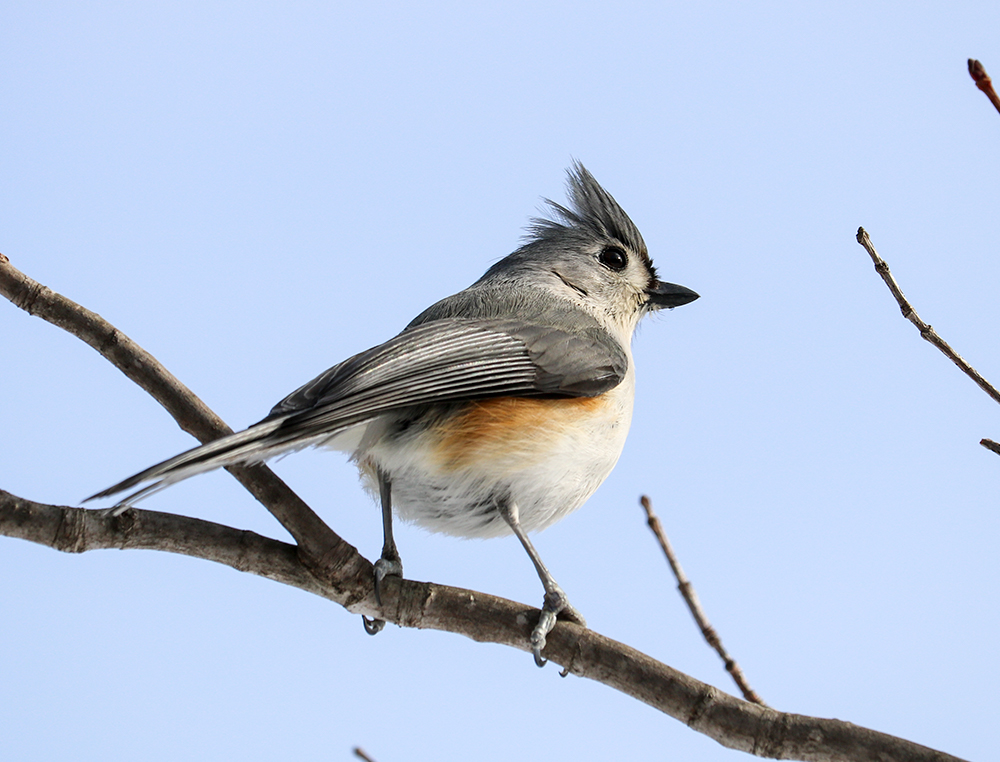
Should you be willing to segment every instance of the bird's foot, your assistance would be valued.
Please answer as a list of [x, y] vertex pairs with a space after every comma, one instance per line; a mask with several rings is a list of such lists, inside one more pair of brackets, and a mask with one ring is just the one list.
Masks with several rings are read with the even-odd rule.
[[[374, 563], [374, 591], [377, 605], [382, 606], [381, 587], [382, 582], [386, 576], [394, 576], [402, 578], [403, 570], [401, 560], [397, 554], [393, 557], [381, 557]], [[362, 616], [365, 631], [370, 635], [376, 635], [385, 627], [385, 621], [378, 618], [372, 619]]]
[[540, 655], [546, 644], [546, 637], [554, 627], [559, 616], [586, 627], [586, 622], [582, 615], [570, 604], [568, 598], [562, 589], [557, 586], [553, 586], [545, 592], [544, 602], [539, 620], [532, 633], [530, 642], [535, 662], [538, 667], [544, 667], [548, 660]]
[[403, 569], [401, 560], [397, 554], [396, 556], [390, 558], [382, 557], [377, 560], [374, 565], [374, 589], [376, 601], [380, 606], [382, 605], [381, 590], [382, 581], [388, 576], [403, 577]]

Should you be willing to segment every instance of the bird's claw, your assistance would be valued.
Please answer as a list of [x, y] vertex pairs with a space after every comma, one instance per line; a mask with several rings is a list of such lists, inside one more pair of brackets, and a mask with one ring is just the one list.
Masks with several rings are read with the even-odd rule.
[[376, 635], [385, 627], [385, 620], [379, 619], [378, 618], [370, 619], [362, 614], [363, 625], [366, 633], [372, 636]]
[[[381, 557], [374, 563], [374, 592], [377, 604], [381, 607], [382, 603], [381, 592], [381, 584], [386, 576], [402, 577], [403, 570], [401, 561], [398, 556], [394, 558]], [[370, 619], [362, 615], [364, 626], [366, 633], [373, 636], [381, 632], [385, 625], [385, 620], [378, 618]]]
[[394, 558], [388, 558], [382, 557], [377, 560], [374, 565], [374, 590], [376, 601], [380, 607], [382, 605], [381, 592], [381, 586], [382, 582], [386, 576], [394, 576], [402, 578], [403, 574], [403, 569], [401, 561], [398, 556]]
[[554, 612], [543, 609], [536, 626], [532, 632], [530, 641], [535, 663], [539, 667], [544, 667], [548, 660], [541, 656], [541, 652], [545, 647], [547, 634], [552, 630], [555, 625], [557, 617]]
[[586, 627], [586, 623], [583, 617], [569, 602], [568, 598], [562, 589], [556, 586], [546, 591], [543, 607], [538, 622], [532, 632], [530, 642], [535, 662], [538, 667], [544, 667], [548, 660], [540, 655], [546, 644], [547, 635], [554, 627], [559, 616]]

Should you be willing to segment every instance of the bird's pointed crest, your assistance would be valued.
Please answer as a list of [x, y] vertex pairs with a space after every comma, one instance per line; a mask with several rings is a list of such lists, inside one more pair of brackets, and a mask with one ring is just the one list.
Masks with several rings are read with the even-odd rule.
[[575, 232], [616, 240], [638, 254], [651, 266], [646, 246], [638, 229], [618, 203], [580, 162], [575, 161], [568, 171], [567, 187], [568, 207], [548, 199], [544, 199], [554, 214], [554, 219], [534, 218], [528, 229], [528, 244], [553, 240]]

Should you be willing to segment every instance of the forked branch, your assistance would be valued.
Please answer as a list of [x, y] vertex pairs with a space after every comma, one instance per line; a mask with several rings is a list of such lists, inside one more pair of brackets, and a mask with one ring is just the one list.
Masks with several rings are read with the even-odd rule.
[[[204, 443], [231, 433], [231, 429], [199, 398], [173, 375], [154, 357], [99, 315], [42, 285], [15, 268], [4, 255], [0, 254], [0, 293], [21, 309], [65, 330], [87, 343], [165, 408], [181, 428]], [[290, 488], [265, 466], [235, 466], [228, 469], [253, 496], [261, 502], [290, 533], [311, 564], [334, 573], [356, 553], [355, 549], [334, 533]]]
[[[339, 603], [353, 613], [382, 618], [404, 627], [437, 629], [526, 650], [539, 610], [478, 592], [388, 577], [382, 590], [385, 606], [377, 607], [372, 594], [372, 565], [336, 534], [266, 468], [233, 469], [234, 474], [294, 536], [297, 547], [237, 529], [195, 519], [132, 508], [115, 518], [106, 512], [40, 504], [0, 491], [0, 535], [28, 540], [67, 552], [81, 552], [96, 548], [149, 548], [204, 558], [300, 588]], [[549, 636], [545, 656], [574, 674], [599, 681], [654, 707], [728, 747], [764, 757], [806, 760], [904, 760], [944, 762], [956, 758], [917, 744], [840, 721], [783, 713], [735, 698], [632, 649], [572, 623], [560, 622]], [[223, 423], [153, 358], [102, 318], [26, 277], [0, 255], [0, 292], [18, 306], [81, 337], [157, 399], [187, 429], [205, 442], [228, 431]]]

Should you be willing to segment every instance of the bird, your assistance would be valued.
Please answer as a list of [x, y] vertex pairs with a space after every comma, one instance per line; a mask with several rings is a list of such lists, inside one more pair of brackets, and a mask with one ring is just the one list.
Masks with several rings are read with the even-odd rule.
[[[491, 266], [473, 285], [428, 307], [392, 339], [336, 364], [277, 403], [265, 418], [244, 430], [183, 452], [121, 481], [87, 499], [104, 498], [141, 487], [120, 500], [113, 510], [119, 513], [157, 491], [196, 474], [232, 464], [256, 463], [313, 445], [346, 452], [358, 468], [365, 487], [381, 502], [384, 543], [374, 567], [374, 594], [379, 606], [384, 578], [404, 574], [392, 529], [393, 515], [436, 532], [461, 537], [517, 536], [544, 586], [543, 606], [529, 641], [536, 665], [544, 666], [546, 638], [560, 616], [585, 623], [542, 560], [529, 537], [578, 509], [608, 476], [620, 457], [632, 417], [635, 377], [630, 340], [644, 315], [688, 304], [700, 296], [689, 288], [660, 280], [639, 230], [621, 207], [578, 160], [567, 170], [567, 206], [547, 199], [548, 216], [532, 219], [520, 247]], [[363, 619], [369, 634], [380, 632], [385, 620]]]

